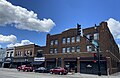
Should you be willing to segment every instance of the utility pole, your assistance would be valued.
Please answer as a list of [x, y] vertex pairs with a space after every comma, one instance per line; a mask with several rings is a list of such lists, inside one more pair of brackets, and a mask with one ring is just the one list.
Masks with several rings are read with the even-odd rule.
[[[93, 43], [93, 41], [95, 41], [92, 35], [91, 34], [90, 39], [85, 36], [81, 31], [81, 25], [77, 24], [77, 35], [79, 35], [83, 34], [83, 37], [87, 39], [91, 44], [92, 42], [93, 47], [96, 48], [97, 52], [97, 57], [98, 63], [97, 61], [98, 67], [98, 76], [101, 76], [100, 63], [100, 58], [99, 45], [98, 38], [97, 41]], [[98, 30], [97, 25], [96, 27], [96, 23], [94, 29], [95, 27], [95, 33], [99, 33]], [[97, 44], [97, 45], [96, 46], [96, 44]]]

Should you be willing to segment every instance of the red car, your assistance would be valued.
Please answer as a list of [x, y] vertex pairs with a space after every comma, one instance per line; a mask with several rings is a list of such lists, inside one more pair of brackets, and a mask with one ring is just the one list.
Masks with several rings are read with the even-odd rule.
[[23, 70], [21, 71], [27, 71], [28, 73], [28, 71], [32, 72], [33, 70], [33, 66], [32, 68], [29, 64], [28, 66], [26, 65], [22, 65], [18, 67], [17, 70], [19, 71]]
[[62, 74], [66, 75], [68, 72], [65, 68], [57, 67], [58, 68], [50, 69], [50, 73], [52, 74], [55, 73], [53, 74], [57, 74], [64, 75]]

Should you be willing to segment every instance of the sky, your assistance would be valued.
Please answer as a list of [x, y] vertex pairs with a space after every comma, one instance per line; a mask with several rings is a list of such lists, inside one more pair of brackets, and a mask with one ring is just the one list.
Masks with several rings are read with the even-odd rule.
[[87, 28], [95, 25], [95, 24], [99, 25], [100, 22], [104, 21], [108, 22], [108, 27], [109, 25], [110, 30], [114, 37], [117, 44], [120, 45], [120, 30], [119, 32], [120, 26], [120, 13], [119, 6], [120, 0], [0, 0], [0, 47], [4, 48], [8, 47], [25, 45], [30, 44], [36, 44], [40, 46], [45, 46], [46, 44], [46, 36], [48, 33], [51, 34], [55, 34], [62, 33], [60, 32], [67, 30], [65, 29], [75, 28], [77, 23], [81, 24], [82, 28]]

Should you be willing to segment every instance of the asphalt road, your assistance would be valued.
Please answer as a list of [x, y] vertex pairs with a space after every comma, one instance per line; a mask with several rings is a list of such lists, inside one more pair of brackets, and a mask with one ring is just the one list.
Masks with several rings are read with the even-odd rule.
[[18, 71], [14, 69], [10, 69], [0, 68], [0, 78], [83, 78], [81, 77], [71, 77], [71, 75], [58, 75], [46, 73], [42, 73], [28, 72], [21, 72], [23, 71], [19, 72]]

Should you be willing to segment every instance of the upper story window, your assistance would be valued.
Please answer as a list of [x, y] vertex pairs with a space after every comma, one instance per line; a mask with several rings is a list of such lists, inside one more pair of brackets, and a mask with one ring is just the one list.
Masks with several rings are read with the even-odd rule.
[[13, 51], [11, 51], [10, 56], [11, 57], [12, 57]]
[[99, 33], [95, 33], [94, 36], [94, 40], [99, 40]]
[[63, 44], [67, 43], [66, 42], [66, 38], [63, 38], [62, 41]]
[[51, 47], [50, 52], [51, 53], [53, 53], [53, 49]]
[[9, 53], [8, 51], [6, 57], [8, 57]]
[[55, 45], [58, 45], [58, 40], [55, 40]]
[[88, 37], [86, 38], [90, 39], [90, 34], [89, 34], [85, 36]]
[[62, 53], [65, 53], [66, 52], [66, 48], [62, 48]]
[[51, 42], [51, 45], [55, 44], [54, 43], [53, 39]]
[[89, 45], [88, 44], [87, 49], [88, 52], [92, 51], [92, 47], [93, 46]]
[[30, 50], [30, 56], [32, 56], [32, 50]]
[[80, 42], [80, 36], [77, 36], [76, 38], [76, 42]]
[[54, 53], [58, 53], [58, 49], [56, 47], [54, 50]]
[[72, 41], [70, 42], [74, 43], [75, 41], [75, 37], [72, 37]]
[[80, 52], [80, 46], [76, 46], [76, 52]]
[[70, 51], [70, 47], [67, 48], [67, 53], [71, 52]]
[[75, 47], [71, 47], [71, 52], [75, 52]]
[[67, 43], [70, 43], [70, 38], [67, 38]]

